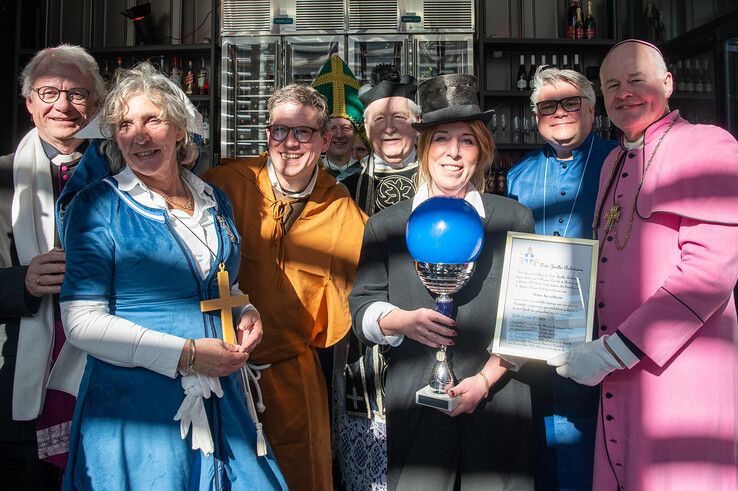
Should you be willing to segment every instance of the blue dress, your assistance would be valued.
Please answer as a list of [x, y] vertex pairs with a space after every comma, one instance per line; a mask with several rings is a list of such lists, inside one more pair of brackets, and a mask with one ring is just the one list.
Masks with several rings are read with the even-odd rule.
[[[178, 376], [173, 379], [147, 369], [116, 366], [89, 355], [74, 414], [64, 489], [216, 490], [245, 489], [263, 490], [288, 489], [270, 450], [266, 457], [256, 457], [256, 430], [246, 407], [239, 372], [220, 378], [224, 394], [221, 399], [214, 396], [204, 401], [215, 446], [215, 452], [207, 457], [191, 448], [191, 435], [184, 441], [180, 436], [180, 423], [172, 420], [185, 396]], [[214, 260], [209, 275], [203, 279], [189, 250], [172, 228], [166, 211], [140, 205], [127, 193], [119, 190], [115, 179], [107, 178], [81, 190], [68, 209], [64, 241], [67, 253], [66, 273], [60, 301], [83, 300], [108, 301], [110, 313], [149, 328], [185, 338], [222, 337], [219, 313], [201, 313], [200, 301], [218, 296], [216, 275], [218, 260]], [[213, 217], [219, 239], [217, 252], [235, 282], [239, 264], [239, 239], [233, 222], [230, 202], [220, 190], [212, 188], [216, 206], [209, 211], [224, 218], [223, 222]]]
[[[529, 154], [509, 171], [507, 176], [508, 196], [531, 208], [535, 221], [535, 233], [580, 238], [592, 238], [592, 225], [601, 169], [605, 159], [618, 143], [601, 138], [592, 132], [573, 153], [572, 160], [558, 160], [551, 145]], [[598, 388], [584, 386], [559, 376], [549, 367], [542, 367], [531, 390], [537, 443], [537, 480], [541, 489], [576, 490], [591, 490], [592, 483]]]

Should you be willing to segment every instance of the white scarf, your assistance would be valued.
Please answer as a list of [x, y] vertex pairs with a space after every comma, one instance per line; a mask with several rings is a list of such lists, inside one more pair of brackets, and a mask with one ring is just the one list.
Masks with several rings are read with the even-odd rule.
[[[13, 166], [14, 190], [12, 205], [12, 226], [17, 253], [21, 265], [28, 265], [33, 258], [50, 250], [54, 245], [54, 201], [49, 160], [43, 148], [36, 127], [23, 138], [16, 151]], [[45, 384], [50, 368], [54, 338], [52, 295], [45, 295], [42, 299], [38, 312], [31, 317], [21, 317], [12, 400], [12, 415], [14, 420], [33, 420], [41, 413], [45, 396]]]

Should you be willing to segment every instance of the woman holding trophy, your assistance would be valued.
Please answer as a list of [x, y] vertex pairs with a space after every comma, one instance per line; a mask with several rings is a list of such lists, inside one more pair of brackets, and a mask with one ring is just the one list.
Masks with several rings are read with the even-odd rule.
[[[366, 227], [360, 263], [350, 298], [354, 331], [369, 344], [386, 345], [385, 401], [387, 410], [388, 489], [534, 489], [530, 397], [529, 389], [519, 373], [505, 369], [506, 363], [486, 350], [493, 336], [507, 230], [533, 232], [532, 212], [511, 199], [484, 193], [484, 170], [492, 163], [495, 147], [484, 123], [492, 114], [480, 112], [476, 79], [470, 75], [442, 75], [422, 83], [418, 91], [424, 122], [412, 125], [421, 132], [417, 150], [421, 163], [418, 191], [413, 201], [404, 201], [370, 217]], [[438, 196], [462, 198], [473, 207], [483, 225], [484, 244], [468, 283], [453, 296], [456, 312], [455, 319], [433, 309], [435, 299], [419, 278], [404, 235], [411, 213], [426, 200]], [[444, 397], [455, 402], [443, 411], [416, 403], [416, 391], [427, 384], [442, 345], [453, 352], [453, 368], [460, 382], [446, 385]]]

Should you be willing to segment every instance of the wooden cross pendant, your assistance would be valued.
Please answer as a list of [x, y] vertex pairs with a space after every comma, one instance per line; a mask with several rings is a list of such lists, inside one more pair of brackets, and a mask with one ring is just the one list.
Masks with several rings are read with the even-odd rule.
[[606, 230], [609, 231], [619, 222], [621, 213], [621, 208], [619, 203], [614, 203], [612, 207], [608, 211], [605, 216], [606, 222]]
[[225, 268], [224, 264], [220, 262], [217, 277], [219, 297], [209, 300], [201, 301], [201, 312], [220, 310], [223, 338], [226, 343], [236, 345], [236, 340], [235, 331], [233, 325], [233, 319], [232, 308], [248, 305], [249, 301], [248, 295], [230, 296], [230, 290], [229, 273]]

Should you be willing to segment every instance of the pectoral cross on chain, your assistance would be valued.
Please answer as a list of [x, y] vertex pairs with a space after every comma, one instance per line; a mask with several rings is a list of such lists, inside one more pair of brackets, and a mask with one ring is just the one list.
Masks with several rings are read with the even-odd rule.
[[219, 297], [213, 299], [201, 301], [201, 312], [220, 310], [221, 321], [223, 336], [223, 340], [227, 343], [236, 345], [236, 340], [235, 331], [233, 326], [232, 313], [233, 308], [247, 305], [249, 301], [248, 295], [244, 295], [230, 296], [230, 290], [229, 273], [225, 268], [224, 264], [220, 262], [217, 277]]
[[353, 394], [345, 396], [348, 397], [346, 398], [352, 401], [353, 407], [354, 410], [358, 410], [358, 403], [363, 402], [365, 398], [359, 395], [358, 395], [356, 387], [352, 387], [352, 393]]
[[613, 229], [617, 224], [620, 220], [621, 210], [619, 203], [614, 203], [612, 207], [608, 211], [605, 216], [606, 222], [606, 230], [609, 231]]

